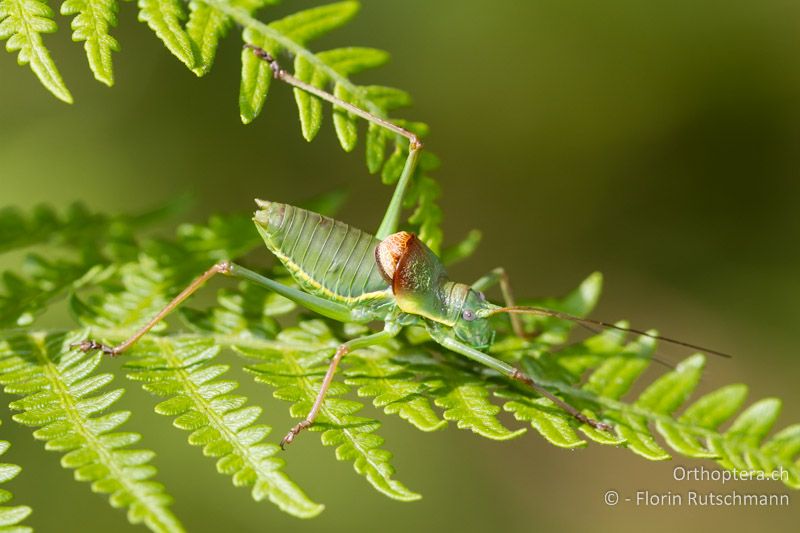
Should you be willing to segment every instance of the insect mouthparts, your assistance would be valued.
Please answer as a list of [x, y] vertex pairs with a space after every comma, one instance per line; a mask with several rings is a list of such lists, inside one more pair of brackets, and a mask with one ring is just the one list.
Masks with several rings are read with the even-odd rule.
[[267, 207], [268, 207], [271, 202], [265, 200], [259, 199], [255, 199], [255, 203], [256, 203], [258, 207], [263, 209]]

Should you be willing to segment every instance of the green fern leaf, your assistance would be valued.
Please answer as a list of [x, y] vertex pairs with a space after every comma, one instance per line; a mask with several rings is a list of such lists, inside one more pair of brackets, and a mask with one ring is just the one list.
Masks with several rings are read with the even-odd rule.
[[[13, 506], [8, 506], [2, 505], [0, 508], [0, 531], [12, 531], [22, 533], [28, 533], [34, 530], [28, 527], [19, 524], [32, 513], [32, 508], [23, 505]], [[13, 479], [21, 472], [21, 468], [17, 465], [8, 463], [0, 463], [0, 483], [5, 483]], [[11, 493], [4, 489], [0, 489], [0, 504], [8, 503], [13, 497]], [[0, 456], [4, 455], [8, 450], [10, 446], [9, 441], [0, 441]]]
[[561, 410], [546, 398], [531, 399], [521, 395], [515, 395], [513, 400], [507, 402], [503, 405], [503, 409], [512, 413], [517, 420], [530, 422], [531, 426], [553, 445], [568, 449], [586, 446], [586, 441], [580, 438], [572, 428], [568, 420], [561, 416]]
[[745, 402], [747, 395], [747, 386], [736, 384], [723, 387], [702, 397], [689, 406], [679, 420], [681, 423], [691, 424], [710, 429], [715, 430], [738, 411]]
[[781, 408], [781, 402], [773, 398], [767, 398], [754, 403], [738, 416], [723, 437], [717, 437], [709, 440], [710, 448], [719, 455], [721, 464], [727, 468], [745, 470], [753, 469], [760, 470], [764, 461], [759, 459], [757, 450], [761, 442], [775, 423]]
[[[303, 136], [307, 141], [311, 141], [316, 136], [320, 129], [322, 122], [322, 102], [316, 97], [310, 95], [304, 91], [298, 89], [294, 89], [294, 94], [300, 117], [301, 128]], [[297, 56], [294, 63], [295, 71], [295, 76], [299, 79], [313, 86], [321, 88], [328, 82], [323, 72], [313, 67], [312, 63], [302, 56]]]
[[392, 110], [397, 108], [411, 105], [412, 101], [410, 94], [405, 91], [396, 88], [376, 85], [364, 86], [365, 98], [373, 102], [380, 107], [387, 110]]
[[[249, 124], [260, 114], [269, 89], [272, 78], [272, 72], [269, 64], [257, 57], [248, 49], [243, 49], [241, 53], [242, 70], [239, 97], [240, 116], [244, 124]], [[247, 26], [243, 33], [243, 39], [246, 43], [262, 48], [272, 55], [277, 55], [278, 47], [274, 40]]]
[[[246, 369], [255, 376], [256, 381], [276, 387], [274, 397], [293, 403], [290, 412], [293, 417], [305, 417], [312, 406], [333, 349], [320, 349], [320, 345], [335, 347], [338, 343], [323, 322], [316, 320], [302, 322], [298, 328], [287, 328], [280, 333], [271, 349], [255, 349], [236, 345], [237, 350], [245, 355], [263, 361]], [[336, 458], [343, 461], [352, 461], [357, 472], [362, 475], [379, 491], [395, 499], [406, 501], [420, 499], [419, 495], [411, 491], [398, 481], [392, 478], [394, 470], [390, 463], [392, 454], [381, 447], [384, 440], [374, 432], [381, 426], [378, 421], [354, 415], [364, 407], [358, 402], [339, 398], [349, 389], [344, 383], [334, 382], [329, 391], [316, 423], [309, 431], [322, 431], [322, 443], [327, 446], [336, 446]], [[314, 347], [310, 352], [304, 347]]]
[[55, 32], [57, 27], [53, 19], [53, 12], [45, 3], [38, 0], [1, 0], [0, 5], [0, 40], [7, 40], [6, 49], [10, 52], [19, 51], [18, 64], [23, 65], [28, 64], [44, 86], [55, 96], [65, 102], [72, 103], [73, 99], [47, 49], [43, 43], [41, 35]]
[[379, 171], [382, 167], [385, 160], [385, 155], [387, 144], [387, 136], [385, 129], [373, 123], [369, 123], [366, 141], [366, 159], [369, 172], [373, 174]]
[[262, 442], [271, 430], [270, 426], [253, 424], [261, 411], [259, 407], [247, 406], [247, 397], [230, 394], [238, 385], [234, 380], [220, 379], [228, 369], [228, 365], [211, 365], [220, 351], [211, 339], [168, 339], [163, 337], [146, 346], [139, 346], [132, 354], [133, 360], [125, 365], [131, 370], [128, 375], [130, 379], [142, 382], [144, 388], [150, 392], [168, 399], [158, 404], [155, 409], [159, 414], [175, 417], [175, 427], [192, 432], [188, 439], [190, 444], [203, 447], [205, 456], [218, 457], [217, 468], [220, 473], [231, 475], [236, 486], [252, 486], [252, 497], [257, 501], [267, 498], [283, 510], [298, 517], [308, 518], [320, 513], [324, 506], [313, 503], [281, 470], [284, 462], [273, 455], [279, 447]]
[[482, 234], [479, 230], [473, 229], [459, 242], [442, 250], [441, 258], [443, 263], [448, 266], [462, 261], [472, 256], [477, 249], [482, 238]]
[[501, 409], [488, 400], [489, 394], [481, 380], [472, 382], [465, 382], [447, 386], [448, 391], [435, 399], [436, 405], [445, 409], [444, 416], [446, 420], [457, 421], [457, 426], [461, 429], [468, 429], [477, 434], [495, 440], [507, 440], [515, 438], [526, 432], [525, 427], [515, 431], [511, 431], [504, 427], [495, 416]]
[[81, 229], [92, 228], [103, 223], [102, 217], [92, 214], [82, 204], [73, 204], [65, 215], [61, 216], [51, 208], [40, 205], [32, 209], [30, 215], [15, 207], [6, 207], [0, 210], [0, 253], [37, 244], [51, 242], [73, 242], [74, 237], [80, 237]]
[[461, 429], [468, 429], [477, 434], [495, 440], [508, 440], [518, 437], [526, 432], [525, 427], [515, 431], [508, 430], [495, 416], [500, 412], [501, 408], [491, 402], [489, 398], [490, 394], [486, 386], [485, 377], [472, 375], [457, 368], [443, 365], [437, 368], [431, 365], [430, 369], [442, 379], [442, 387], [436, 390], [435, 404], [444, 409], [444, 419], [457, 422], [457, 427]]
[[780, 400], [773, 398], [760, 400], [760, 401], [752, 405], [737, 418], [728, 430], [726, 434], [735, 436], [739, 438], [745, 443], [755, 446], [759, 444], [775, 423], [780, 412], [781, 406]]
[[[192, 0], [189, 4], [190, 13], [186, 26], [186, 30], [196, 48], [197, 65], [193, 70], [199, 77], [208, 73], [212, 67], [220, 39], [224, 37], [231, 25], [231, 18], [200, 0]], [[233, 0], [231, 4], [251, 13], [269, 4], [275, 4], [279, 0]]]
[[[71, 310], [82, 325], [103, 329], [118, 330], [133, 330], [143, 325], [167, 304], [169, 299], [167, 293], [175, 282], [175, 272], [162, 270], [154, 260], [148, 256], [142, 256], [139, 262], [125, 264], [119, 267], [119, 280], [111, 280], [122, 284], [109, 284], [104, 294], [91, 294], [83, 298], [73, 293], [70, 298]], [[165, 325], [160, 325], [155, 331], [161, 331]]]
[[305, 45], [310, 41], [323, 35], [345, 24], [354, 17], [360, 7], [357, 2], [349, 1], [330, 4], [301, 11], [269, 24], [271, 28], [293, 40], [300, 45]]
[[[526, 321], [527, 327], [540, 333], [534, 340], [520, 339], [510, 334], [507, 319], [496, 319], [499, 336], [491, 354], [512, 363], [589, 416], [615, 423], [614, 434], [589, 428], [519, 384], [450, 354], [432, 354], [420, 344], [428, 339], [411, 331], [388, 344], [348, 354], [312, 431], [321, 431], [323, 444], [336, 448], [336, 458], [349, 461], [379, 491], [403, 501], [420, 497], [395, 479], [390, 456], [376, 432], [381, 422], [359, 415], [364, 404], [341, 397], [353, 388], [388, 414], [396, 414], [421, 430], [430, 431], [443, 427], [447, 421], [491, 439], [504, 440], [520, 436], [527, 428], [509, 429], [496, 418], [501, 409], [534, 428], [552, 444], [567, 448], [584, 447], [589, 441], [624, 447], [649, 460], [668, 460], [672, 451], [686, 456], [712, 458], [725, 468], [772, 470], [779, 467], [787, 471], [786, 485], [800, 488], [800, 429], [794, 424], [765, 441], [777, 418], [780, 405], [775, 399], [762, 400], [743, 412], [725, 433], [717, 429], [735, 416], [746, 398], [744, 386], [728, 386], [699, 398], [677, 416], [697, 387], [705, 360], [695, 354], [650, 384], [634, 401], [623, 400], [650, 365], [656, 342], [646, 335], [627, 343], [623, 331], [606, 331], [577, 343], [567, 344], [571, 325], [556, 319]], [[218, 471], [231, 476], [236, 485], [252, 486], [254, 499], [270, 499], [283, 509], [298, 516], [310, 516], [320, 511], [283, 473], [273, 445], [264, 443], [269, 428], [255, 423], [261, 410], [232, 392], [237, 384], [223, 377], [229, 366], [215, 363], [221, 347], [229, 347], [247, 358], [256, 380], [275, 387], [275, 397], [291, 402], [291, 416], [300, 417], [308, 413], [332, 354], [341, 341], [322, 320], [301, 320], [299, 326], [282, 329], [276, 318], [297, 309], [290, 301], [246, 282], [220, 291], [216, 306], [181, 311], [190, 332], [177, 334], [162, 325], [135, 347], [129, 362], [130, 378], [143, 382], [146, 389], [165, 398], [156, 411], [175, 418], [175, 426], [191, 431], [189, 441], [217, 460]], [[93, 275], [65, 285], [77, 318], [99, 337], [121, 341], [154, 314], [191, 279], [217, 260], [245, 253], [259, 243], [248, 216], [213, 217], [207, 225], [181, 225], [176, 239], [138, 242], [125, 231], [127, 245], [140, 252], [108, 256]], [[78, 357], [82, 363], [69, 362], [76, 355], [57, 349], [45, 349], [67, 383], [71, 366], [80, 366], [80, 384], [70, 391], [90, 420], [103, 419], [90, 413], [109, 407], [120, 393], [95, 394], [111, 377], [89, 375], [100, 358]], [[13, 405], [22, 411], [15, 419], [40, 426], [60, 416], [41, 389], [49, 384], [36, 374], [16, 379], [18, 361], [0, 353], [0, 375], [16, 384], [24, 380], [28, 389], [8, 390], [24, 397]], [[603, 279], [595, 273], [564, 298], [539, 300], [535, 304], [580, 315], [588, 313], [597, 301]], [[76, 467], [89, 457], [83, 443], [76, 443], [63, 462]], [[54, 239], [69, 248], [84, 246], [83, 241], [67, 231]], [[31, 241], [5, 226], [0, 215], [0, 226], [19, 247]], [[344, 325], [343, 338], [365, 334], [364, 326]], [[47, 276], [32, 271], [23, 280], [47, 280]], [[16, 361], [5, 372], [1, 364], [10, 360]], [[149, 453], [132, 454], [148, 462]], [[292, 283], [279, 272], [270, 276]], [[41, 219], [55, 228], [50, 215]], [[30, 294], [45, 294], [44, 285]], [[20, 220], [17, 212], [6, 220]], [[25, 350], [9, 350], [16, 357]], [[443, 420], [434, 407], [444, 409]], [[112, 442], [125, 442], [125, 434]]]
[[775, 455], [785, 460], [790, 461], [800, 455], [800, 424], [794, 424], [777, 433], [773, 438], [762, 447], [762, 451], [768, 455]]
[[[334, 109], [333, 121], [338, 140], [344, 151], [349, 152], [353, 150], [357, 144], [358, 132], [356, 116], [348, 112], [339, 106], [335, 106]], [[352, 103], [356, 101], [354, 96], [348, 89], [338, 83], [334, 89], [334, 95], [345, 102]]]
[[655, 352], [655, 342], [647, 337], [642, 337], [638, 343], [632, 347], [628, 346], [624, 352], [606, 359], [590, 375], [583, 389], [594, 393], [598, 396], [613, 399], [619, 399], [628, 391], [636, 380], [650, 364], [650, 356]]
[[112, 60], [112, 51], [119, 51], [119, 44], [109, 33], [109, 28], [117, 25], [117, 0], [66, 0], [61, 7], [61, 14], [66, 16], [75, 15], [71, 25], [73, 31], [72, 38], [74, 42], [83, 41], [90, 67], [96, 79], [111, 87], [114, 83]]
[[[348, 21], [358, 11], [358, 4], [354, 2], [343, 2], [306, 10], [266, 25], [248, 17], [246, 12], [229, 3], [215, 0], [209, 0], [207, 3], [241, 23], [246, 20], [243, 38], [245, 42], [264, 49], [274, 56], [288, 47], [289, 51], [294, 52], [308, 41], [324, 34]], [[250, 123], [260, 112], [270, 84], [272, 73], [268, 64], [258, 58], [249, 50], [244, 50], [242, 54], [242, 81], [240, 89], [240, 113], [244, 123]], [[304, 137], [308, 140], [313, 139], [320, 126], [321, 114], [321, 104], [317, 99], [299, 91], [294, 92], [301, 115], [301, 126]], [[313, 66], [310, 59], [314, 54], [306, 53], [296, 53], [295, 69], [301, 68], [295, 75], [304, 81], [320, 86], [326, 83], [327, 77], [323, 71]]]
[[172, 206], [132, 216], [107, 217], [90, 212], [80, 205], [75, 205], [62, 217], [49, 208], [37, 207], [30, 216], [15, 209], [7, 209], [0, 212], [0, 235], [4, 246], [0, 247], [0, 252], [36, 245], [47, 244], [70, 250], [69, 259], [51, 258], [36, 254], [27, 254], [20, 273], [9, 271], [2, 274], [4, 290], [0, 295], [0, 327], [29, 326], [37, 315], [62, 298], [85, 285], [100, 282], [108, 277], [114, 269], [109, 262], [136, 257], [135, 243], [131, 233], [134, 228], [143, 228], [174, 210]]
[[388, 62], [389, 58], [389, 54], [383, 50], [365, 47], [346, 47], [320, 52], [316, 55], [322, 62], [328, 65], [337, 72], [343, 76], [347, 76], [361, 72], [367, 69], [380, 67]]
[[190, 69], [194, 71], [197, 61], [192, 44], [192, 40], [181, 24], [186, 17], [182, 2], [175, 0], [138, 0], [139, 13], [138, 17], [139, 21], [147, 23], [171, 53], [175, 56]]
[[25, 326], [30, 325], [39, 313], [46, 309], [51, 303], [66, 294], [69, 289], [100, 273], [102, 269], [95, 269], [83, 263], [66, 261], [50, 261], [38, 255], [30, 254], [25, 259], [22, 276], [9, 271], [3, 273], [4, 292], [0, 296], [0, 327]]
[[60, 214], [48, 206], [41, 205], [34, 207], [28, 214], [17, 208], [7, 207], [0, 210], [0, 253], [36, 245], [46, 244], [61, 247], [65, 246], [82, 253], [110, 246], [116, 248], [130, 244], [130, 236], [134, 231], [142, 229], [183, 209], [184, 202], [180, 200], [155, 209], [138, 214], [110, 216], [89, 211], [84, 205], [77, 203], [68, 207], [64, 214]]
[[[348, 76], [370, 68], [374, 68], [385, 64], [389, 58], [388, 54], [384, 51], [372, 48], [347, 47], [321, 52], [316, 56], [323, 62], [343, 76]], [[338, 139], [344, 150], [348, 152], [355, 148], [358, 136], [356, 117], [338, 106], [334, 106], [334, 124]], [[341, 83], [336, 83], [334, 87], [334, 95], [344, 101], [357, 106], [360, 105], [360, 101], [353, 92]]]
[[197, 50], [197, 66], [192, 69], [198, 76], [206, 75], [212, 67], [219, 41], [225, 34], [230, 26], [230, 18], [204, 3], [197, 1], [191, 1], [189, 5], [190, 14], [186, 26], [186, 31]]
[[375, 347], [370, 349], [363, 349], [347, 356], [348, 368], [344, 371], [346, 384], [358, 387], [357, 391], [358, 397], [372, 397], [374, 406], [381, 408], [388, 414], [396, 414], [422, 431], [433, 431], [444, 428], [448, 422], [439, 418], [433, 409], [429, 397], [430, 393], [441, 384], [437, 381], [420, 382], [414, 381], [414, 375], [402, 361], [392, 361], [393, 351], [382, 347]]
[[121, 389], [99, 392], [113, 377], [109, 374], [92, 374], [102, 359], [102, 355], [88, 355], [69, 350], [68, 345], [85, 337], [85, 331], [70, 335], [56, 334], [46, 336], [21, 334], [9, 336], [0, 343], [0, 380], [7, 393], [22, 396], [11, 404], [11, 408], [22, 412], [12, 416], [15, 421], [28, 426], [39, 427], [34, 433], [35, 438], [46, 441], [46, 449], [64, 453], [61, 462], [63, 467], [74, 469], [76, 480], [91, 482], [93, 492], [109, 494], [111, 506], [128, 508], [128, 518], [131, 523], [144, 523], [154, 531], [183, 531], [182, 525], [168, 508], [171, 498], [166, 494], [162, 485], [150, 480], [157, 471], [149, 462], [154, 454], [148, 450], [132, 450], [127, 447], [141, 439], [140, 434], [112, 432], [131, 415], [127, 411], [105, 412], [123, 394]]

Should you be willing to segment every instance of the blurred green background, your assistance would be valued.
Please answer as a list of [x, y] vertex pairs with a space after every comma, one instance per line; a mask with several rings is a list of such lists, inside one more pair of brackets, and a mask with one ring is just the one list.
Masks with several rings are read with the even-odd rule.
[[[455, 278], [471, 279], [499, 264], [508, 268], [519, 296], [563, 294], [595, 269], [604, 272], [607, 285], [596, 318], [630, 318], [634, 324], [737, 354], [733, 360], [711, 359], [702, 390], [735, 381], [749, 383], [752, 399], [774, 395], [786, 400], [781, 425], [800, 420], [795, 304], [800, 298], [800, 180], [800, 4], [784, 0], [686, 2], [594, 1], [430, 2], [419, 0], [371, 0], [353, 23], [315, 44], [315, 49], [358, 44], [388, 49], [394, 58], [386, 68], [362, 75], [358, 81], [399, 86], [415, 95], [415, 107], [403, 115], [429, 122], [433, 131], [426, 143], [445, 163], [436, 176], [443, 187], [446, 235], [451, 243], [475, 226], [485, 233], [477, 255], [452, 270]], [[240, 38], [233, 36], [222, 44], [213, 73], [200, 80], [172, 58], [124, 2], [117, 36], [124, 50], [114, 55], [117, 86], [111, 90], [92, 80], [81, 46], [69, 42], [68, 20], [58, 16], [61, 33], [46, 38], [77, 101], [70, 107], [55, 100], [7, 52], [0, 55], [0, 204], [28, 207], [41, 202], [63, 207], [76, 200], [109, 212], [136, 211], [190, 191], [198, 201], [184, 219], [199, 222], [211, 213], [251, 210], [254, 196], [293, 203], [340, 186], [352, 193], [339, 218], [368, 230], [376, 227], [391, 192], [365, 171], [362, 143], [353, 156], [339, 150], [329, 122], [312, 145], [302, 141], [290, 90], [274, 84], [262, 116], [251, 126], [240, 125], [237, 106]], [[612, 509], [603, 504], [603, 492], [714, 490], [788, 492], [778, 483], [679, 483], [671, 480], [674, 466], [702, 464], [678, 458], [668, 463], [650, 463], [624, 450], [596, 446], [569, 452], [548, 445], [532, 431], [514, 442], [494, 443], [456, 429], [423, 435], [395, 417], [381, 416], [400, 480], [426, 496], [420, 503], [402, 504], [381, 497], [313, 435], [300, 439], [285, 456], [290, 474], [328, 509], [316, 520], [300, 522], [234, 488], [166, 418], [151, 414], [153, 401], [133, 385], [119, 405], [140, 410], [129, 426], [146, 434], [143, 445], [157, 449], [160, 477], [176, 498], [175, 510], [191, 531], [419, 531], [702, 530], [787, 530], [796, 525], [800, 495], [792, 494], [789, 508], [639, 508], [624, 502]], [[5, 413], [2, 436], [15, 444], [4, 459], [24, 465], [23, 474], [10, 486], [18, 501], [36, 509], [29, 522], [43, 531], [129, 530], [125, 518], [82, 485]], [[244, 392], [266, 408], [266, 419], [279, 433], [290, 424], [285, 407], [243, 376]], [[288, 1], [261, 14], [267, 20], [319, 2]], [[675, 362], [685, 354], [667, 348], [664, 355]]]

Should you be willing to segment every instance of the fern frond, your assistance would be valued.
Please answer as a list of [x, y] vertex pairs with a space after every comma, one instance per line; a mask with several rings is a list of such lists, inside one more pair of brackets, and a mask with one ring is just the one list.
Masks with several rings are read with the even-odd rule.
[[102, 266], [80, 261], [58, 260], [49, 260], [37, 254], [29, 254], [24, 261], [21, 275], [8, 271], [4, 272], [2, 278], [4, 290], [0, 295], [0, 327], [27, 326], [33, 322], [37, 315], [55, 301], [64, 296], [72, 289], [76, 288], [95, 277], [103, 275], [105, 271]]
[[[333, 351], [338, 343], [324, 323], [317, 320], [300, 322], [299, 327], [287, 328], [280, 333], [271, 349], [234, 346], [237, 350], [249, 357], [263, 361], [245, 368], [260, 382], [276, 388], [274, 397], [292, 403], [290, 412], [293, 417], [305, 417], [311, 408]], [[343, 461], [352, 461], [357, 472], [362, 475], [379, 491], [392, 498], [405, 501], [417, 500], [421, 497], [393, 478], [394, 470], [390, 463], [392, 454], [381, 447], [385, 440], [374, 432], [381, 426], [379, 421], [355, 415], [364, 407], [360, 402], [339, 398], [350, 389], [345, 383], [333, 382], [316, 422], [309, 431], [322, 431], [322, 443], [327, 446], [336, 446], [336, 458]], [[320, 350], [319, 345], [334, 347]], [[317, 347], [308, 351], [308, 347]]]
[[68, 208], [66, 213], [61, 215], [50, 207], [42, 205], [37, 206], [27, 213], [16, 207], [5, 207], [0, 210], [0, 253], [37, 244], [74, 242], [76, 238], [84, 238], [83, 233], [88, 229], [93, 229], [100, 225], [104, 225], [105, 217], [91, 212], [81, 204], [74, 204]]
[[[34, 530], [29, 527], [19, 524], [32, 513], [32, 509], [28, 506], [23, 505], [11, 506], [1, 505], [0, 508], [0, 531], [20, 533], [28, 533]], [[17, 465], [8, 463], [0, 463], [0, 484], [5, 483], [13, 479], [21, 472], [21, 468]], [[12, 493], [4, 489], [0, 489], [0, 504], [5, 504], [13, 499]], [[0, 440], [0, 456], [4, 455], [8, 450], [10, 446], [10, 442]]]
[[[171, 213], [177, 204], [135, 215], [107, 216], [91, 212], [81, 205], [76, 203], [63, 216], [44, 206], [35, 207], [31, 214], [26, 214], [17, 209], [3, 209], [0, 213], [0, 252], [40, 245], [51, 245], [48, 256], [32, 253], [25, 256], [20, 272], [7, 271], [2, 274], [3, 291], [0, 295], [0, 327], [29, 326], [38, 314], [63, 297], [87, 284], [100, 282], [108, 277], [114, 269], [110, 266], [112, 262], [130, 259], [137, 253], [134, 232]], [[63, 250], [66, 254], [64, 259], [52, 252]]]
[[117, 25], [117, 0], [66, 0], [61, 7], [61, 14], [66, 16], [75, 15], [71, 25], [73, 31], [72, 38], [75, 42], [83, 41], [90, 68], [94, 74], [95, 78], [109, 86], [113, 85], [114, 81], [112, 59], [112, 51], [119, 51], [119, 42], [109, 34], [110, 28]]
[[[320, 68], [321, 61], [304, 47], [307, 42], [347, 22], [358, 11], [358, 4], [354, 2], [340, 2], [303, 11], [271, 23], [265, 24], [250, 16], [247, 11], [223, 0], [208, 0], [206, 3], [230, 17], [244, 27], [243, 38], [245, 42], [262, 47], [276, 57], [282, 51], [286, 51], [294, 55], [297, 67], [299, 60], [302, 67], [316, 76], [321, 87], [331, 79], [346, 79], [327, 66]], [[240, 93], [241, 116], [244, 123], [249, 123], [260, 114], [269, 86], [272, 75], [269, 65], [255, 56], [248, 50], [242, 52], [242, 83]], [[321, 119], [321, 113], [312, 127], [308, 125], [303, 127], [304, 136], [309, 140], [314, 137], [305, 130], [318, 130]], [[298, 107], [302, 115], [305, 100], [297, 97]], [[312, 77], [302, 72], [302, 79]], [[336, 78], [332, 78], [331, 73], [336, 74]]]
[[91, 482], [93, 492], [109, 494], [111, 506], [126, 508], [129, 522], [143, 523], [155, 531], [183, 531], [182, 525], [168, 508], [171, 500], [161, 484], [150, 480], [157, 470], [149, 463], [154, 454], [148, 450], [127, 448], [141, 439], [139, 434], [127, 432], [112, 432], [128, 419], [130, 413], [126, 411], [107, 412], [108, 408], [121, 397], [123, 389], [100, 392], [113, 378], [110, 374], [93, 374], [103, 356], [82, 354], [68, 348], [69, 344], [84, 338], [85, 332], [69, 334], [34, 335], [24, 334], [11, 335], [0, 342], [0, 380], [6, 393], [18, 395], [22, 398], [11, 403], [11, 408], [22, 412], [13, 416], [14, 420], [25, 425], [40, 428], [33, 432], [35, 438], [46, 441], [46, 449], [63, 453], [62, 467], [74, 469], [76, 480]]
[[[138, 262], [126, 263], [119, 267], [118, 276], [105, 285], [106, 292], [89, 294], [83, 297], [73, 293], [70, 298], [71, 310], [82, 325], [97, 328], [132, 330], [143, 325], [169, 302], [168, 292], [175, 282], [176, 270], [162, 270], [154, 260], [148, 256], [142, 256]], [[156, 331], [161, 331], [165, 325], [160, 325]]]
[[163, 415], [175, 417], [174, 426], [191, 432], [188, 442], [195, 446], [202, 446], [204, 455], [218, 458], [217, 469], [221, 474], [232, 475], [235, 486], [252, 486], [252, 496], [257, 501], [267, 498], [283, 510], [298, 517], [309, 518], [322, 511], [324, 507], [309, 500], [302, 490], [281, 471], [285, 462], [274, 456], [279, 449], [276, 445], [264, 443], [264, 439], [271, 431], [270, 426], [254, 423], [261, 413], [261, 408], [247, 405], [248, 401], [245, 396], [230, 394], [239, 384], [229, 379], [221, 379], [228, 369], [228, 365], [212, 364], [221, 349], [211, 339], [171, 338], [160, 337], [132, 352], [133, 360], [126, 364], [129, 379], [142, 382], [147, 391], [167, 399], [156, 406], [156, 412]]
[[415, 375], [402, 360], [392, 360], [395, 350], [382, 347], [374, 347], [369, 349], [362, 349], [348, 356], [347, 367], [344, 372], [346, 384], [358, 387], [357, 391], [358, 397], [372, 397], [374, 405], [388, 414], [396, 414], [422, 431], [433, 431], [444, 428], [447, 424], [446, 420], [442, 420], [432, 408], [429, 394], [442, 384], [438, 381], [419, 382], [415, 380]]
[[18, 64], [22, 65], [29, 64], [32, 70], [47, 89], [58, 98], [67, 103], [72, 103], [73, 99], [47, 49], [42, 40], [42, 34], [55, 33], [57, 26], [53, 19], [53, 13], [46, 3], [38, 0], [1, 0], [0, 5], [0, 40], [7, 40], [6, 49], [10, 52], [18, 51]]
[[[304, 91], [298, 89], [294, 89], [294, 94], [298, 109], [303, 137], [308, 141], [314, 140], [321, 127], [323, 112], [323, 108], [321, 100], [308, 94]], [[297, 56], [294, 63], [295, 75], [300, 80], [318, 88], [324, 88], [327, 82], [327, 80], [324, 73], [313, 68], [313, 65], [308, 60], [301, 56]]]
[[138, 0], [137, 4], [139, 8], [138, 20], [147, 24], [164, 44], [170, 52], [190, 69], [194, 71], [197, 61], [191, 38], [181, 24], [187, 17], [181, 1], [177, 0]]
[[444, 419], [457, 422], [457, 427], [461, 429], [467, 429], [481, 436], [495, 440], [508, 440], [518, 437], [526, 432], [525, 427], [515, 431], [508, 430], [495, 416], [502, 410], [488, 399], [490, 394], [486, 387], [486, 382], [482, 377], [461, 372], [456, 368], [448, 366], [443, 366], [433, 372], [441, 375], [444, 386], [436, 392], [435, 404], [444, 409]]
[[186, 26], [186, 31], [196, 48], [197, 64], [192, 70], [199, 76], [205, 75], [212, 67], [219, 41], [227, 32], [230, 26], [230, 18], [200, 1], [190, 1], [189, 6], [190, 13]]
[[445, 360], [435, 358], [431, 353], [420, 351], [409, 353], [403, 353], [395, 358], [407, 372], [411, 372], [416, 379], [411, 383], [424, 384], [416, 393], [428, 399], [432, 399], [436, 406], [442, 409], [445, 420], [456, 422], [459, 429], [467, 429], [483, 437], [499, 441], [512, 439], [520, 436], [526, 432], [525, 428], [512, 431], [505, 427], [496, 416], [502, 409], [490, 401], [490, 393], [487, 387], [486, 376], [481, 372], [472, 372], [470, 368], [463, 364], [463, 360], [453, 354], [448, 354]]
[[[197, 66], [192, 70], [199, 76], [207, 74], [213, 65], [218, 45], [220, 39], [224, 37], [231, 25], [230, 17], [199, 0], [192, 0], [189, 4], [190, 13], [186, 26], [186, 30], [196, 48]], [[264, 6], [278, 3], [278, 0], [233, 0], [232, 4], [241, 8], [251, 14]]]
[[[747, 388], [743, 385], [730, 385], [708, 394], [691, 403], [678, 418], [674, 415], [687, 401], [698, 384], [706, 358], [699, 354], [691, 356], [647, 387], [632, 404], [620, 401], [650, 364], [655, 345], [651, 338], [642, 337], [617, 354], [600, 357], [600, 363], [590, 365], [592, 371], [585, 383], [578, 388], [564, 380], [558, 381], [544, 378], [533, 354], [525, 354], [522, 360], [524, 369], [538, 378], [539, 382], [559, 391], [576, 404], [586, 406], [584, 412], [592, 416], [602, 413], [603, 418], [613, 421], [617, 430], [612, 437], [582, 424], [578, 429], [588, 438], [602, 444], [625, 446], [635, 453], [650, 460], [666, 460], [672, 456], [658, 442], [650, 427], [654, 428], [672, 450], [688, 457], [715, 459], [723, 468], [769, 472], [782, 467], [787, 474], [783, 481], [792, 488], [800, 488], [800, 466], [795, 462], [800, 452], [800, 432], [797, 425], [790, 426], [768, 441], [763, 441], [777, 419], [780, 403], [777, 399], [760, 400], [744, 411], [724, 433], [718, 430], [719, 426], [731, 419], [744, 403]], [[508, 400], [503, 407], [519, 419], [529, 421], [550, 443], [565, 447], [583, 446], [585, 442], [577, 434], [575, 420], [542, 399], [533, 400], [502, 389], [497, 395]], [[578, 376], [572, 373], [572, 383], [578, 383]], [[610, 339], [608, 333], [598, 338]]]
[[117, 246], [130, 243], [130, 238], [134, 233], [161, 221], [183, 210], [187, 202], [185, 198], [179, 198], [157, 208], [133, 214], [108, 215], [91, 211], [81, 203], [76, 203], [69, 206], [62, 215], [47, 205], [37, 205], [28, 214], [15, 207], [7, 207], [0, 209], [0, 253], [35, 245], [47, 244], [60, 247], [65, 246], [82, 252], [90, 245], [94, 250], [109, 245]]

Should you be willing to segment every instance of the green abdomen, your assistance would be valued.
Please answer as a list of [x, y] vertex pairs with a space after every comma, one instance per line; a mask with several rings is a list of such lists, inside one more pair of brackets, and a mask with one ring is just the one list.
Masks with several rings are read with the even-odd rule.
[[380, 274], [375, 261], [375, 248], [379, 242], [374, 236], [328, 217], [290, 205], [272, 202], [259, 202], [260, 209], [256, 212], [254, 220], [267, 246], [284, 264], [304, 290], [328, 298], [343, 301], [358, 299], [384, 298], [389, 287]]

